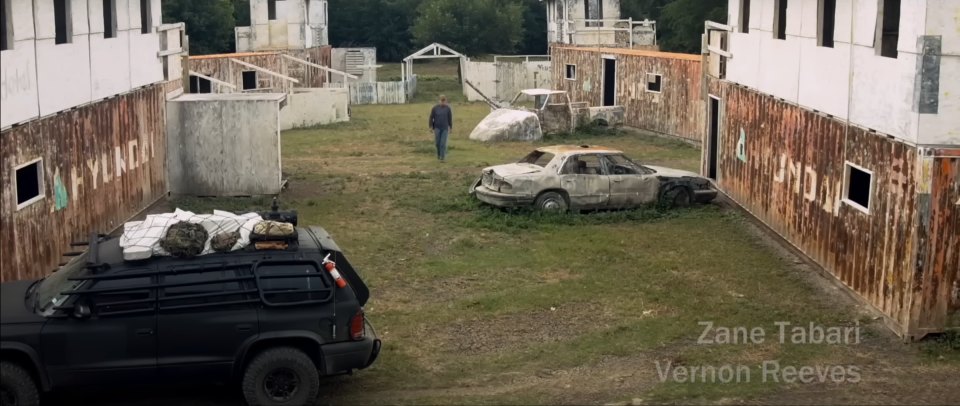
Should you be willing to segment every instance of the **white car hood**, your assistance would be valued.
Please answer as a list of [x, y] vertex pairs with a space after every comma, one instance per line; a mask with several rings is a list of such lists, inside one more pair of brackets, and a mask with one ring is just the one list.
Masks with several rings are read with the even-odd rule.
[[689, 171], [657, 166], [645, 165], [648, 168], [652, 169], [656, 171], [658, 175], [670, 177], [703, 177], [696, 173]]
[[497, 175], [501, 177], [506, 177], [531, 173], [538, 172], [544, 168], [537, 165], [524, 163], [512, 163], [510, 164], [499, 165], [486, 168], [484, 171], [491, 170]]

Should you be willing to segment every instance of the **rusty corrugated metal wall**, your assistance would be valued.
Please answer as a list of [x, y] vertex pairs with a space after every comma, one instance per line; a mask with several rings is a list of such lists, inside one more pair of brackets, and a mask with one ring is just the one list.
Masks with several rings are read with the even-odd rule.
[[[552, 62], [552, 77], [555, 89], [568, 91], [572, 100], [587, 102], [592, 106], [602, 105], [603, 77], [603, 55], [613, 55], [616, 59], [616, 102], [625, 107], [625, 122], [627, 126], [678, 137], [699, 144], [705, 125], [705, 109], [701, 89], [702, 73], [699, 55], [674, 54], [658, 52], [646, 53], [627, 50], [616, 50], [552, 46], [551, 50]], [[662, 75], [661, 91], [657, 93], [647, 91], [647, 73]], [[566, 64], [576, 65], [576, 80], [566, 80]]]
[[[0, 133], [0, 154], [3, 164], [0, 170], [0, 187], [4, 192], [0, 201], [0, 280], [16, 280], [42, 277], [55, 268], [73, 240], [86, 240], [90, 232], [108, 232], [165, 195], [165, 93], [163, 84], [156, 84], [145, 88], [24, 124]], [[18, 210], [15, 181], [15, 166], [42, 158], [44, 199]]]
[[[711, 93], [721, 97], [721, 126], [717, 151], [719, 187], [745, 208], [817, 262], [863, 298], [888, 316], [891, 326], [904, 337], [915, 338], [930, 332], [943, 331], [949, 312], [957, 312], [957, 283], [960, 218], [957, 205], [960, 194], [958, 183], [958, 158], [929, 157], [930, 189], [918, 188], [917, 178], [923, 159], [918, 158], [918, 148], [727, 82], [714, 82], [709, 85]], [[842, 202], [843, 181], [846, 161], [873, 171], [874, 186], [868, 214]]]
[[912, 327], [920, 333], [942, 331], [944, 327], [960, 327], [960, 148], [922, 148], [919, 159], [918, 232], [918, 243], [917, 264], [926, 272], [917, 272], [915, 276], [922, 295], [915, 304], [913, 317], [916, 321]]

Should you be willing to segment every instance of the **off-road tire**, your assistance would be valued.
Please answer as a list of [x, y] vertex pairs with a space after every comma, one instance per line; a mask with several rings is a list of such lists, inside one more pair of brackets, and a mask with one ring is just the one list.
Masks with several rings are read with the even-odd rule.
[[561, 193], [554, 191], [548, 191], [540, 194], [535, 201], [535, 207], [542, 211], [546, 211], [567, 212], [569, 205], [565, 197]]
[[661, 206], [668, 208], [682, 208], [689, 207], [692, 201], [692, 197], [687, 187], [679, 186], [675, 186], [665, 192], [661, 200]]
[[10, 405], [21, 406], [37, 406], [39, 403], [39, 395], [35, 381], [27, 371], [18, 365], [8, 362], [0, 362], [0, 402], [4, 406]]
[[[242, 391], [247, 404], [252, 406], [295, 405], [311, 405], [315, 403], [319, 392], [319, 372], [310, 357], [300, 350], [290, 347], [279, 347], [266, 350], [258, 355], [247, 365], [242, 381]], [[273, 374], [285, 374], [290, 373], [295, 375], [298, 382], [295, 389], [286, 400], [274, 399], [267, 391], [267, 378]]]

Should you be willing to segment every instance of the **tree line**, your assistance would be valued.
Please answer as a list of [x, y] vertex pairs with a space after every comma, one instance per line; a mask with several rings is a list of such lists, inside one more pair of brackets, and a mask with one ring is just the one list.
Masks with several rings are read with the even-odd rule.
[[[467, 55], [498, 54], [543, 54], [547, 52], [545, 5], [539, 0], [328, 0], [330, 44], [336, 47], [367, 46], [376, 47], [379, 61], [398, 61], [419, 48], [434, 42], [443, 43]], [[621, 18], [657, 20], [658, 26], [658, 41], [663, 51], [695, 53], [699, 52], [704, 19], [725, 22], [727, 0], [621, 0]], [[234, 52], [234, 27], [250, 25], [249, 0], [163, 0], [164, 22], [186, 22], [192, 55]]]

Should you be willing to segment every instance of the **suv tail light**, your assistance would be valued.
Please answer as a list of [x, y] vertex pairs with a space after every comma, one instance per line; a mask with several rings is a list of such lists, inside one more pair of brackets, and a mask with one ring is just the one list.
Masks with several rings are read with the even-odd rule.
[[358, 311], [358, 313], [351, 318], [350, 323], [350, 335], [353, 340], [360, 340], [364, 338], [364, 328], [365, 320], [363, 311]]

